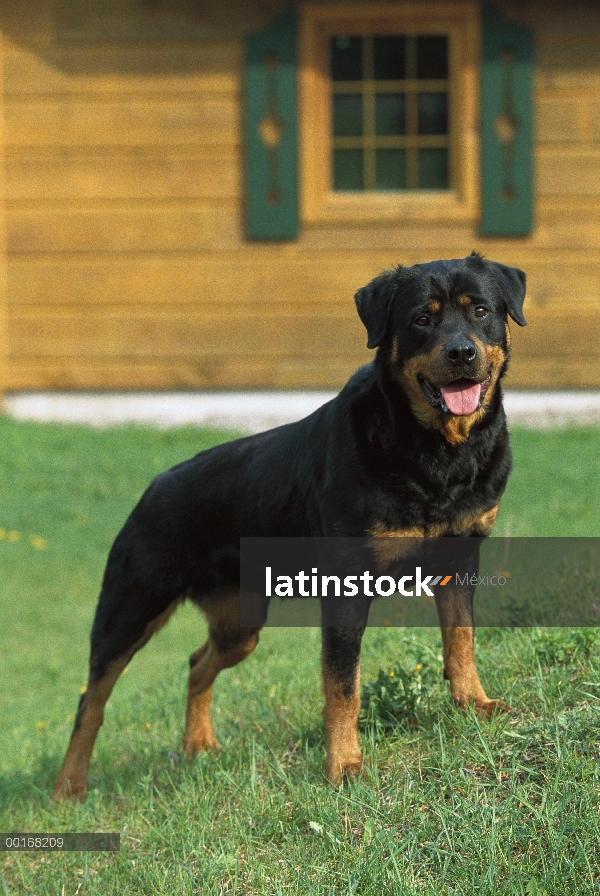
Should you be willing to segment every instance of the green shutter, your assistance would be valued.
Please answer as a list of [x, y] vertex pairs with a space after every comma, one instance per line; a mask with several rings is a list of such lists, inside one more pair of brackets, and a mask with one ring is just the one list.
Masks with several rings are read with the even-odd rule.
[[245, 148], [246, 232], [249, 239], [278, 240], [295, 238], [298, 231], [297, 115], [296, 58], [296, 19], [294, 10], [290, 10], [266, 26], [264, 30], [248, 35], [246, 47], [245, 90]]
[[533, 34], [530, 28], [507, 18], [492, 6], [484, 5], [482, 12], [483, 51], [481, 92], [482, 184], [482, 208], [481, 231], [486, 236], [517, 236], [530, 234], [533, 224], [533, 172], [532, 149], [533, 123], [532, 94], [533, 62]]

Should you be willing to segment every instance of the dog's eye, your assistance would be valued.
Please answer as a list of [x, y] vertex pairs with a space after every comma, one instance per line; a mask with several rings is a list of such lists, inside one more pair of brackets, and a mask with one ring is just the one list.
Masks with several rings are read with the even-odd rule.
[[485, 306], [479, 305], [474, 308], [474, 315], [478, 318], [484, 318], [489, 314], [488, 310]]
[[415, 321], [415, 325], [422, 327], [428, 326], [430, 323], [430, 318], [426, 315], [420, 315]]

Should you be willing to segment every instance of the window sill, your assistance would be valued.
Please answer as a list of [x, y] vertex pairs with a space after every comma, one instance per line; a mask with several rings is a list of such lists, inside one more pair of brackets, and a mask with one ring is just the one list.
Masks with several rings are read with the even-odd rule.
[[326, 193], [319, 202], [313, 203], [305, 202], [302, 215], [304, 222], [309, 223], [385, 224], [427, 221], [452, 221], [473, 222], [477, 220], [478, 211], [473, 201], [469, 202], [455, 191], [437, 191], [379, 192], [375, 193], [353, 192]]

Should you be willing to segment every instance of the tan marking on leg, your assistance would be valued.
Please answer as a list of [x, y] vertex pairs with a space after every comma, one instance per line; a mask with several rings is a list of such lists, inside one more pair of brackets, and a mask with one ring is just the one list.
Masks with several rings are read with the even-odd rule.
[[96, 684], [89, 684], [82, 703], [78, 712], [74, 728], [63, 764], [52, 793], [52, 800], [70, 799], [84, 801], [87, 790], [87, 779], [90, 760], [97, 735], [103, 721], [105, 705], [119, 676], [129, 661], [129, 654], [112, 664], [104, 678]]
[[492, 700], [488, 698], [478, 676], [475, 663], [474, 648], [474, 632], [472, 611], [469, 605], [468, 593], [462, 587], [450, 585], [443, 589], [443, 593], [435, 594], [442, 635], [445, 673], [450, 682], [452, 698], [457, 706], [464, 708], [473, 703], [478, 710], [490, 715], [497, 709], [508, 708], [503, 700]]
[[232, 667], [247, 657], [255, 648], [258, 642], [258, 628], [242, 628], [239, 623], [240, 617], [240, 595], [216, 595], [200, 604], [209, 622], [209, 639], [190, 659], [191, 669], [189, 677], [185, 732], [183, 741], [185, 752], [190, 756], [208, 749], [220, 749], [213, 730], [210, 708], [213, 684], [217, 676], [223, 669]]
[[333, 784], [339, 784], [344, 776], [357, 776], [362, 770], [362, 755], [358, 740], [358, 718], [360, 710], [360, 667], [357, 668], [353, 691], [349, 697], [345, 695], [341, 686], [333, 677], [323, 664], [322, 668], [325, 703], [323, 718], [326, 731], [326, 775]]
[[220, 590], [204, 596], [196, 602], [205, 616], [211, 628], [217, 631], [234, 631], [240, 629], [241, 607], [239, 592]]
[[186, 753], [191, 756], [208, 749], [220, 749], [213, 730], [210, 708], [213, 684], [217, 676], [223, 669], [232, 667], [247, 657], [255, 648], [258, 641], [258, 630], [240, 630], [240, 636], [243, 640], [226, 652], [220, 651], [210, 638], [195, 656], [201, 654], [189, 675], [185, 733], [183, 741]]
[[476, 669], [474, 653], [474, 629], [470, 627], [441, 627], [442, 634], [445, 672], [450, 681], [451, 695], [456, 705], [465, 709], [469, 704], [473, 703], [478, 711], [490, 715], [497, 710], [509, 710], [504, 700], [496, 700], [488, 698], [481, 683]]
[[479, 536], [484, 536], [488, 535], [492, 528], [497, 516], [499, 509], [499, 503], [486, 511], [473, 514], [466, 517], [462, 517], [451, 526], [454, 533], [462, 533]]
[[127, 653], [112, 663], [103, 677], [98, 681], [88, 680], [88, 686], [76, 718], [74, 728], [63, 764], [52, 793], [52, 800], [70, 799], [84, 800], [86, 795], [89, 764], [95, 741], [103, 721], [105, 705], [121, 673], [136, 652], [149, 641], [153, 634], [165, 624], [181, 601], [176, 601], [147, 626], [143, 636]]
[[388, 529], [381, 523], [372, 528], [370, 545], [373, 551], [377, 563], [380, 569], [385, 569], [393, 562], [407, 556], [416, 549], [425, 535], [424, 527], [412, 527], [406, 530]]
[[209, 749], [221, 749], [215, 737], [211, 718], [210, 707], [213, 683], [222, 667], [216, 648], [209, 639], [193, 656], [190, 660], [193, 664], [189, 676], [185, 731], [183, 741], [185, 752], [189, 755], [193, 755], [197, 752]]

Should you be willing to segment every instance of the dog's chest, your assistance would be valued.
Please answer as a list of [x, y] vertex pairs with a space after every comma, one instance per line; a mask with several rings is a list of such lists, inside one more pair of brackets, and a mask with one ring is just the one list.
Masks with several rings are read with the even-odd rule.
[[497, 515], [499, 505], [496, 504], [486, 508], [466, 509], [461, 513], [456, 513], [443, 520], [430, 520], [401, 523], [395, 525], [389, 518], [381, 520], [370, 527], [369, 534], [378, 537], [384, 537], [435, 538], [457, 536], [485, 536], [489, 534]]
[[484, 536], [489, 534], [498, 513], [499, 495], [495, 489], [489, 489], [479, 483], [456, 484], [439, 489], [422, 487], [416, 484], [412, 487], [404, 480], [402, 487], [385, 492], [380, 492], [372, 507], [373, 516], [368, 533], [379, 536], [415, 537], [436, 538], [450, 536]]

